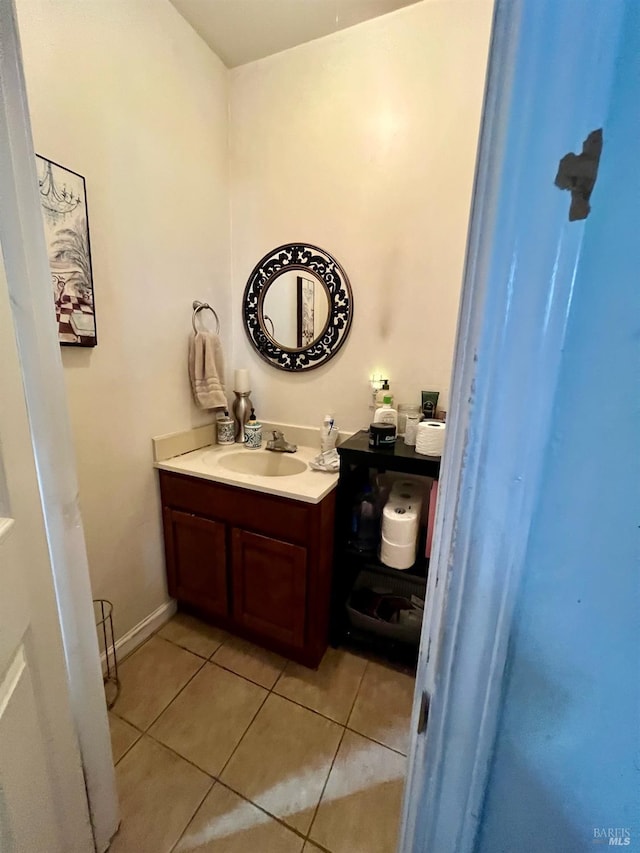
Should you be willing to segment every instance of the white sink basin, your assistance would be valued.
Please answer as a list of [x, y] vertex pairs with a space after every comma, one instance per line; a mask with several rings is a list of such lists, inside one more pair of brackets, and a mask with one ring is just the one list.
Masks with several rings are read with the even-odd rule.
[[224, 455], [218, 462], [219, 467], [236, 473], [269, 477], [292, 476], [308, 470], [305, 462], [285, 453], [245, 449]]

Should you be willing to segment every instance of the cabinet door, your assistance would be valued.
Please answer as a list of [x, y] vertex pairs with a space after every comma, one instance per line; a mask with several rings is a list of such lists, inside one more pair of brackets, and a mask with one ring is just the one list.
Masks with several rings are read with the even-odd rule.
[[305, 637], [307, 550], [301, 547], [235, 528], [232, 533], [233, 557], [233, 607], [235, 620], [250, 629], [293, 647], [304, 648]]
[[165, 507], [164, 512], [169, 593], [175, 598], [215, 614], [225, 615], [229, 612], [225, 531], [224, 524]]

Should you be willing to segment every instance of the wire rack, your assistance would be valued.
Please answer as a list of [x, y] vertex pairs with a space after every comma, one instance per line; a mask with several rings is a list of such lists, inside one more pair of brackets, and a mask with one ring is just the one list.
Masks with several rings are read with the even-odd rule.
[[103, 660], [103, 680], [107, 707], [109, 711], [115, 704], [120, 692], [120, 683], [118, 675], [118, 666], [113, 626], [113, 604], [105, 599], [98, 599], [93, 601], [96, 626], [99, 642], [102, 647]]

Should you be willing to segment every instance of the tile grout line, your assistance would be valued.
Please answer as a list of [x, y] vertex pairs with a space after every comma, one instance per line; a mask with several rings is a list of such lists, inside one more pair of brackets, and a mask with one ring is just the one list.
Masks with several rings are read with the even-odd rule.
[[209, 787], [193, 812], [186, 822], [177, 839], [168, 852], [173, 853], [183, 838], [189, 826], [194, 819], [212, 790], [216, 783], [215, 777], [211, 778], [211, 783]]
[[212, 664], [223, 670], [236, 676], [246, 681], [251, 684], [262, 688], [270, 692], [272, 689], [257, 681], [239, 673], [220, 663], [210, 658], [207, 662]]
[[[275, 679], [271, 687], [267, 688], [263, 685], [258, 685], [267, 692], [262, 702], [238, 741], [232, 752], [222, 768], [219, 775], [220, 778], [224, 771], [240, 746], [246, 735], [271, 694], [275, 685], [286, 668], [287, 664], [285, 666], [280, 674]], [[220, 666], [220, 664], [215, 665], [241, 678], [245, 677], [232, 671]], [[249, 679], [244, 679], [252, 684], [258, 684]], [[211, 659], [208, 662], [213, 663]], [[247, 801], [252, 803], [251, 799]], [[258, 805], [254, 803], [252, 805]]]
[[[343, 731], [326, 778], [319, 798], [307, 833], [306, 840], [315, 843], [310, 837], [319, 809], [327, 787], [330, 776], [341, 747], [347, 730], [346, 723], [342, 726]], [[353, 699], [349, 713], [345, 721], [348, 723], [359, 693], [368, 665], [368, 660], [363, 669], [358, 686]]]
[[281, 673], [278, 674], [274, 682], [273, 687], [269, 688], [266, 685], [246, 676], [215, 660], [215, 654], [206, 661], [213, 664], [214, 664], [220, 668], [237, 676], [251, 683], [271, 692], [275, 686], [280, 677]]
[[144, 734], [148, 733], [149, 729], [156, 723], [159, 718], [169, 707], [201, 670], [208, 661], [208, 659], [204, 658], [185, 649], [170, 641], [158, 636], [158, 632], [156, 632], [149, 637], [124, 660], [131, 657], [144, 647], [151, 639], [157, 637], [164, 642], [168, 643], [173, 646], [187, 652], [200, 660], [201, 664], [198, 668], [188, 679], [168, 703], [144, 729], [140, 729], [136, 724], [132, 723], [125, 717], [112, 710], [112, 712], [122, 720], [140, 731]]
[[[210, 778], [211, 784], [169, 852], [173, 853], [216, 783], [221, 785], [290, 831], [303, 841], [303, 847], [306, 843], [317, 844], [310, 836], [333, 768], [347, 731], [352, 732], [367, 740], [406, 758], [403, 753], [353, 729], [348, 726], [364, 680], [370, 661], [366, 660], [350, 710], [345, 723], [341, 723], [330, 717], [293, 699], [274, 692], [276, 687], [290, 665], [288, 660], [269, 688], [213, 660], [214, 656], [225, 644], [224, 639], [209, 656], [205, 657], [167, 638], [158, 637], [166, 642], [199, 658], [203, 662], [166, 706], [152, 721], [146, 729], [141, 731], [138, 727], [116, 713], [117, 717], [130, 725], [139, 732], [138, 737], [118, 760], [118, 764], [139, 741], [145, 735]], [[269, 812], [263, 807], [249, 799], [220, 778], [241, 744], [271, 694], [318, 716], [342, 728], [342, 732], [306, 835], [287, 823], [282, 818]], [[213, 775], [165, 744], [149, 732], [151, 728], [204, 667], [206, 663], [211, 663], [223, 670], [267, 691], [265, 696], [218, 775]], [[162, 626], [124, 660], [129, 658], [162, 630]], [[319, 844], [319, 848], [330, 853], [328, 849]]]
[[[209, 772], [165, 743], [152, 733], [151, 734], [150, 729], [170, 706], [185, 688], [186, 684], [166, 707], [146, 731], [142, 733], [170, 751], [178, 757], [190, 764], [195, 768], [209, 776], [215, 781], [221, 781], [220, 776], [235, 753], [244, 737], [262, 708], [268, 697], [271, 691], [267, 690], [263, 685], [258, 685], [248, 679], [242, 679], [251, 684], [267, 691], [265, 696], [243, 732], [239, 740], [221, 769], [218, 775], [209, 773]], [[200, 672], [207, 663], [214, 663], [209, 659], [203, 661], [203, 666], [191, 677], [193, 678]], [[213, 664], [224, 671], [232, 672], [216, 664]], [[238, 677], [243, 678], [235, 673], [231, 673]]]
[[[243, 739], [245, 734], [266, 701], [268, 695], [272, 693], [277, 696], [322, 718], [345, 728], [350, 731], [370, 741], [386, 748], [406, 758], [406, 753], [375, 738], [363, 733], [352, 727], [349, 724], [367, 670], [371, 661], [366, 660], [362, 675], [361, 674], [355, 697], [352, 703], [346, 722], [342, 723], [332, 717], [291, 698], [275, 692], [275, 688], [286, 671], [291, 662], [287, 661], [284, 667], [277, 676], [271, 688], [268, 688], [263, 684], [237, 672], [219, 663], [213, 659], [215, 655], [224, 644], [224, 640], [211, 654], [207, 659], [190, 649], [164, 637], [159, 638], [181, 649], [202, 659], [203, 663], [200, 667], [171, 700], [155, 719], [150, 723], [148, 728], [144, 730], [140, 730], [137, 726], [113, 710], [111, 712], [120, 719], [138, 730], [141, 734], [148, 733], [149, 729], [157, 722], [160, 716], [168, 709], [187, 686], [190, 681], [201, 671], [205, 663], [210, 663], [227, 672], [251, 684], [259, 687], [267, 691], [267, 695], [262, 704], [243, 733], [241, 740]], [[151, 638], [150, 636], [139, 648], [146, 644]], [[126, 749], [127, 753], [135, 743]], [[119, 762], [126, 752], [117, 760]], [[240, 741], [234, 750], [239, 746]], [[135, 654], [136, 649], [131, 654]], [[157, 738], [153, 738], [161, 743]]]
[[146, 638], [137, 646], [129, 652], [119, 661], [118, 666], [121, 666], [148, 643], [151, 638], [156, 637], [157, 631], [151, 634]]
[[143, 734], [150, 739], [156, 744], [167, 750], [175, 756], [188, 764], [213, 780], [217, 780], [217, 777], [205, 770], [190, 759], [186, 757], [170, 746], [169, 746], [154, 735], [148, 732]]
[[[312, 713], [366, 739], [371, 742], [390, 750], [406, 759], [407, 755], [400, 750], [361, 732], [356, 729], [349, 726], [349, 720], [350, 720], [356, 703], [368, 668], [371, 661], [367, 660], [358, 684], [355, 696], [348, 714], [346, 723], [342, 723], [330, 717], [291, 698], [275, 692], [275, 688], [286, 671], [291, 662], [287, 661], [283, 669], [277, 676], [271, 688], [267, 688], [265, 685], [251, 679], [213, 660], [214, 656], [224, 644], [224, 640], [205, 662], [211, 663], [223, 670], [256, 686], [268, 691], [267, 695], [246, 728], [228, 760], [223, 767], [224, 770], [236, 751], [251, 725], [262, 708], [268, 698], [270, 693]], [[162, 715], [175, 700], [172, 700], [161, 713]], [[179, 646], [178, 647], [193, 654], [195, 654], [185, 647]], [[157, 717], [153, 722], [150, 727], [159, 719]], [[168, 642], [179, 645], [170, 640], [165, 640]], [[156, 738], [153, 738], [160, 743], [164, 743]]]
[[162, 710], [152, 721], [143, 732], [148, 733], [150, 729], [159, 719], [162, 715], [175, 701], [182, 693], [185, 689], [202, 669], [206, 665], [207, 661], [203, 659], [201, 664], [198, 668], [179, 690], [175, 695]]
[[[262, 702], [256, 711], [231, 753], [229, 757], [219, 772], [219, 774], [213, 777], [213, 783], [209, 790], [205, 796], [206, 797], [216, 783], [220, 784], [227, 788], [243, 800], [256, 808], [287, 829], [292, 832], [302, 840], [304, 845], [308, 839], [300, 831], [288, 824], [280, 817], [271, 813], [236, 790], [227, 783], [222, 781], [221, 777], [228, 765], [239, 748], [247, 733], [269, 697], [271, 694], [278, 696], [286, 701], [292, 701], [272, 692], [289, 665], [289, 661], [286, 662], [284, 667], [274, 680], [272, 686], [268, 688], [243, 676], [238, 673], [228, 669], [220, 664], [214, 662], [213, 658], [224, 643], [221, 643], [219, 647], [211, 655], [206, 662], [211, 663], [228, 672], [250, 683], [265, 689], [267, 692]], [[168, 749], [176, 755], [194, 766], [195, 768], [204, 772], [200, 767], [187, 759], [179, 753], [164, 744], [152, 735], [145, 732], [150, 737], [158, 743]], [[180, 837], [170, 852], [172, 853], [175, 848], [184, 835], [189, 824], [193, 819], [202, 804], [196, 810], [190, 820], [185, 827]], [[298, 703], [292, 702], [294, 704], [313, 712], [314, 713], [318, 713], [310, 709], [306, 708]], [[343, 730], [340, 740], [338, 744], [338, 750], [344, 734], [344, 726], [341, 726]], [[316, 714], [324, 719], [329, 719], [320, 714]], [[330, 721], [335, 723], [334, 719]], [[342, 724], [336, 723], [337, 726]]]
[[[253, 723], [271, 695], [277, 696], [285, 701], [292, 701], [273, 692], [277, 684], [289, 665], [290, 661], [287, 661], [283, 669], [274, 681], [272, 686], [268, 690], [267, 695], [249, 724], [220, 772], [218, 779], [219, 782], [242, 798], [244, 800], [262, 811], [302, 838], [305, 844], [308, 839], [308, 832], [305, 836], [298, 830], [289, 825], [281, 818], [271, 813], [256, 803], [241, 794], [226, 783], [222, 781], [221, 777], [230, 762], [247, 734]], [[323, 789], [314, 812], [314, 816], [309, 826], [310, 831], [315, 815], [323, 794], [336, 756], [344, 736], [345, 727], [334, 720], [329, 721], [339, 726], [343, 729], [341, 736], [324, 784]], [[318, 715], [323, 719], [330, 719], [297, 703], [293, 702], [291, 703]], [[363, 671], [363, 676], [366, 669], [366, 665]], [[359, 690], [359, 684], [356, 696]]]
[[[362, 733], [355, 729], [345, 725], [346, 730], [370, 742], [389, 750], [406, 759], [408, 755], [400, 750], [370, 736]], [[410, 728], [410, 719], [408, 722], [408, 728]]]
[[[152, 735], [146, 735], [160, 746], [166, 749], [178, 758], [183, 760], [199, 771], [210, 777], [212, 783], [200, 804], [189, 820], [190, 823], [208, 795], [216, 784], [218, 784], [232, 792], [242, 800], [251, 805], [299, 837], [301, 840], [306, 841], [306, 837], [298, 830], [285, 822], [282, 818], [270, 812], [260, 805], [251, 800], [227, 782], [222, 780], [219, 776], [209, 774], [197, 765], [160, 741]], [[189, 824], [187, 824], [181, 835], [180, 841]]]
[[[347, 719], [347, 723], [343, 723], [327, 714], [321, 712], [283, 694], [276, 692], [276, 688], [280, 680], [285, 673], [291, 661], [287, 661], [284, 668], [277, 676], [273, 684], [270, 688], [261, 683], [250, 678], [224, 665], [213, 659], [218, 650], [216, 650], [208, 660], [208, 662], [214, 664], [220, 668], [232, 674], [266, 690], [278, 697], [284, 699], [321, 717], [324, 719], [344, 727], [348, 727], [348, 721], [350, 717], [361, 687], [365, 672], [370, 662], [365, 659], [365, 665], [356, 690], [356, 696], [352, 703]], [[357, 733], [362, 734], [353, 729], [349, 729]], [[367, 738], [376, 742], [374, 738]]]
[[362, 673], [355, 696], [345, 723], [345, 728], [349, 728], [349, 722], [353, 713], [356, 704], [359, 697], [361, 688], [365, 678], [367, 671], [369, 667], [369, 661], [367, 661]]
[[306, 837], [299, 830], [285, 822], [284, 819], [268, 811], [267, 809], [251, 800], [243, 794], [235, 789], [227, 782], [218, 779], [217, 783], [224, 787], [236, 795], [243, 801], [253, 806], [283, 827], [291, 832], [304, 842], [306, 841]]
[[218, 778], [220, 778], [235, 754], [247, 733], [253, 724], [258, 715], [264, 706], [270, 694], [270, 691], [268, 691], [239, 739], [236, 745], [233, 749], [227, 760], [224, 764], [220, 771]]
[[[222, 768], [219, 775], [220, 777], [232, 759], [250, 728], [265, 704], [270, 695], [272, 694], [273, 688], [288, 665], [288, 661], [279, 675], [275, 678], [271, 687], [267, 688], [263, 685], [257, 685], [268, 691], [267, 692], [262, 702], [238, 741], [232, 752]], [[237, 673], [220, 666], [220, 664], [214, 664], [239, 677], [244, 678]], [[257, 684], [249, 679], [244, 679], [250, 683]], [[216, 649], [212, 656], [216, 653], [220, 649]], [[209, 662], [213, 663], [210, 657]], [[225, 644], [221, 644], [220, 648]], [[247, 802], [253, 802], [249, 800]], [[252, 805], [258, 805], [254, 803]]]
[[[202, 659], [201, 665], [166, 706], [148, 726], [144, 731], [117, 714], [113, 714], [119, 719], [130, 725], [138, 731], [138, 736], [135, 740], [114, 764], [114, 768], [146, 735], [153, 741], [210, 778], [211, 783], [198, 805], [188, 820], [175, 843], [168, 853], [173, 853], [184, 836], [186, 831], [215, 785], [220, 784], [230, 790], [243, 800], [261, 811], [300, 838], [305, 846], [306, 838], [297, 830], [287, 824], [280, 818], [270, 813], [223, 782], [219, 777], [209, 773], [165, 744], [149, 732], [151, 728], [207, 663], [213, 663], [212, 658], [224, 644], [223, 641], [208, 658], [204, 658], [196, 653], [165, 638], [159, 637], [169, 643]], [[265, 697], [253, 716], [232, 752], [220, 771], [221, 775], [237, 750], [254, 721], [288, 665], [288, 660], [282, 670], [275, 679], [271, 688], [267, 688], [217, 664], [214, 665], [268, 691]], [[149, 642], [152, 637], [157, 637], [163, 626], [151, 635], [125, 658], [127, 659]]]
[[[302, 834], [299, 830], [285, 822], [284, 819], [270, 812], [259, 804], [251, 800], [217, 775], [212, 775], [199, 766], [159, 740], [151, 734], [147, 733], [141, 733], [141, 737], [147, 737], [171, 753], [177, 758], [182, 760], [200, 772], [209, 777], [212, 783], [187, 824], [176, 844], [180, 841], [186, 830], [215, 784], [219, 784], [233, 793], [245, 802], [253, 806], [273, 820], [296, 835], [303, 841], [307, 840], [306, 836]], [[171, 853], [176, 845], [168, 852]]]
[[[119, 719], [130, 725], [139, 732], [139, 736], [120, 758], [117, 763], [139, 742], [142, 736], [146, 735], [157, 743], [211, 778], [220, 781], [218, 776], [214, 776], [166, 744], [149, 731], [152, 727], [172, 704], [207, 663], [213, 664], [219, 668], [241, 678], [251, 684], [267, 691], [265, 697], [248, 724], [241, 737], [220, 772], [222, 773], [238, 748], [244, 737], [262, 708], [273, 688], [268, 688], [214, 662], [212, 658], [224, 644], [222, 641], [207, 659], [189, 649], [163, 637], [158, 638], [201, 659], [201, 665], [163, 709], [146, 728], [142, 730], [125, 718], [112, 711]], [[157, 636], [162, 626], [126, 657], [131, 657], [153, 637]], [[274, 681], [274, 687], [282, 673]], [[286, 664], [282, 671], [286, 668]]]
[[346, 729], [343, 725], [340, 739], [333, 757], [317, 803], [307, 833], [305, 837], [305, 841], [309, 841], [315, 843], [310, 837], [311, 832], [321, 803], [327, 787], [328, 781], [332, 771], [346, 733]]
[[[136, 730], [137, 736], [134, 741], [130, 744], [114, 764], [114, 767], [118, 765], [143, 736], [147, 736], [170, 751], [178, 757], [190, 764], [195, 768], [225, 785], [248, 801], [260, 808], [260, 806], [233, 789], [227, 783], [223, 783], [219, 776], [211, 773], [159, 739], [156, 735], [148, 731], [141, 731], [123, 718], [118, 716], [118, 719], [126, 723]], [[399, 750], [369, 736], [361, 733], [345, 724], [339, 723], [289, 699], [274, 693], [275, 696], [309, 711], [334, 724], [370, 742], [389, 750], [406, 759], [407, 755]], [[266, 701], [271, 691], [267, 691], [267, 695], [253, 716], [220, 773], [224, 770]]]
[[[349, 731], [358, 735], [378, 745], [388, 749], [406, 758], [407, 754], [395, 747], [364, 733], [349, 725], [350, 720], [370, 661], [367, 661], [359, 682], [355, 697], [350, 708], [346, 723], [341, 722], [327, 715], [296, 700], [282, 694], [275, 692], [278, 682], [286, 670], [286, 666], [278, 676], [272, 688], [268, 688], [264, 685], [215, 661], [212, 657], [206, 661], [231, 674], [265, 690], [274, 695], [308, 711], [328, 721], [345, 728]], [[410, 726], [410, 718], [407, 725]]]
[[[284, 668], [278, 674], [272, 687], [268, 688], [264, 684], [238, 672], [225, 665], [213, 659], [217, 653], [224, 645], [223, 640], [218, 647], [206, 660], [208, 662], [252, 684], [262, 688], [275, 695], [303, 708], [323, 718], [346, 728], [350, 731], [406, 757], [406, 754], [400, 750], [361, 732], [349, 725], [350, 720], [367, 670], [372, 661], [365, 659], [365, 666], [362, 674], [360, 678], [354, 701], [352, 702], [346, 723], [342, 723], [334, 718], [285, 695], [277, 693], [275, 689], [282, 677], [285, 673], [291, 661], [286, 661]], [[185, 646], [181, 646], [174, 641], [169, 639], [165, 640], [184, 650], [193, 654], [197, 654]]]
[[347, 729], [340, 724], [336, 724], [342, 728], [343, 732], [327, 775], [326, 780], [312, 819], [308, 833], [304, 834], [295, 827], [287, 823], [285, 819], [269, 811], [263, 806], [253, 801], [226, 781], [222, 780], [219, 775], [212, 774], [182, 755], [173, 748], [168, 746], [151, 734], [143, 732], [137, 742], [143, 737], [147, 737], [174, 755], [211, 779], [211, 784], [186, 825], [179, 838], [168, 853], [174, 853], [176, 847], [183, 837], [186, 831], [215, 785], [218, 784], [232, 792], [244, 802], [248, 803], [298, 837], [304, 842], [310, 842], [326, 853], [331, 853], [330, 849], [310, 837], [310, 833], [332, 769]]
[[[217, 652], [219, 648], [223, 645], [224, 641], [211, 640], [214, 642], [219, 642], [219, 644], [213, 652], [209, 655], [205, 655], [192, 649], [176, 640], [162, 636], [160, 632], [173, 620], [170, 620], [155, 631], [151, 636], [155, 636], [181, 649], [206, 660], [210, 660], [211, 656]], [[149, 637], [145, 642], [148, 642]]]
[[300, 702], [290, 698], [274, 692], [273, 695], [290, 703], [310, 712], [315, 715], [320, 717], [325, 720], [342, 727], [346, 727], [346, 724], [339, 721], [303, 704]]
[[[140, 732], [137, 728], [136, 730], [138, 734], [134, 740], [125, 750], [120, 756], [117, 761], [114, 761], [114, 769], [130, 751], [139, 741], [144, 734], [144, 732]], [[123, 720], [119, 716], [118, 719]]]

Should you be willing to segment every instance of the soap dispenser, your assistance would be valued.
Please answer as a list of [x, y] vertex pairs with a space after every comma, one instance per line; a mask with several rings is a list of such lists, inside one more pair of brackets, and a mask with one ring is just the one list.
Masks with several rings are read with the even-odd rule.
[[256, 449], [260, 448], [262, 444], [262, 424], [257, 420], [254, 407], [252, 408], [249, 420], [245, 425], [245, 445], [247, 448]]
[[229, 415], [228, 410], [224, 410], [224, 417], [219, 417], [217, 421], [217, 443], [221, 445], [235, 444], [234, 431], [235, 433], [235, 425], [233, 420]]
[[382, 406], [384, 402], [384, 399], [387, 395], [391, 398], [391, 402], [393, 402], [393, 396], [390, 391], [389, 379], [384, 379], [381, 388], [376, 392], [375, 399], [376, 408]]

